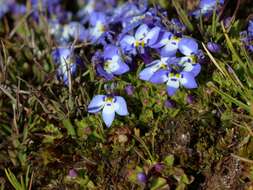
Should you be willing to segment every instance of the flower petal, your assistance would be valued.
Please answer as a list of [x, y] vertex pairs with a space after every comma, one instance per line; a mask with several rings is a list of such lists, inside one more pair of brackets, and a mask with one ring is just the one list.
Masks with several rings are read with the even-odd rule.
[[125, 36], [124, 36], [120, 42], [120, 45], [123, 51], [129, 51], [133, 49], [134, 48], [133, 45], [135, 41], [135, 38], [133, 36], [127, 35]]
[[98, 75], [103, 77], [107, 80], [112, 80], [114, 77], [115, 76], [111, 73], [107, 73], [104, 69], [100, 64], [97, 64], [96, 66], [96, 70], [98, 74]]
[[102, 116], [103, 120], [108, 128], [109, 127], [110, 127], [115, 117], [115, 110], [113, 104], [105, 104], [105, 105], [102, 112]]
[[128, 65], [124, 63], [120, 58], [117, 63], [118, 63], [119, 67], [118, 69], [112, 72], [112, 73], [116, 75], [120, 75], [129, 71], [130, 69]]
[[144, 68], [139, 74], [139, 78], [142, 80], [148, 81], [157, 70], [155, 69], [153, 68], [155, 67], [146, 67], [148, 68]]
[[183, 67], [183, 71], [188, 72], [189, 72], [193, 73], [194, 77], [198, 75], [200, 72], [201, 68], [200, 64], [195, 62], [194, 59], [193, 59], [189, 56], [183, 56], [185, 57], [181, 57], [179, 64], [179, 65]]
[[101, 12], [93, 12], [93, 14], [92, 12], [90, 16], [89, 19], [90, 17], [89, 23], [93, 26], [95, 26], [97, 23], [98, 22], [104, 23], [105, 25], [106, 21], [106, 17], [105, 13]]
[[156, 72], [152, 75], [152, 76], [149, 81], [153, 83], [156, 83], [157, 84], [166, 82], [168, 79], [168, 75], [169, 71], [167, 70], [160, 70]]
[[101, 110], [104, 105], [105, 102], [104, 101], [105, 95], [96, 95], [96, 97], [95, 95], [88, 106], [88, 112], [93, 113], [95, 113]]
[[147, 64], [146, 67], [147, 68], [148, 67], [152, 67], [160, 63], [162, 61], [160, 60], [156, 60], [152, 61], [152, 62]]
[[169, 40], [169, 41], [161, 50], [161, 56], [166, 57], [171, 57], [175, 56], [178, 49], [178, 43], [175, 41]]
[[181, 72], [181, 77], [180, 82], [184, 87], [189, 89], [196, 88], [198, 87], [196, 86], [198, 86], [196, 82], [193, 74], [189, 72]]
[[148, 33], [146, 37], [145, 38], [145, 39], [148, 43], [149, 46], [151, 46], [157, 42], [160, 32], [161, 28], [160, 30], [160, 27], [153, 27]]
[[119, 114], [121, 116], [125, 116], [129, 114], [128, 111], [126, 102], [123, 97], [117, 96], [113, 97], [116, 98], [116, 102], [114, 104], [115, 107], [114, 107], [117, 114]]
[[103, 51], [104, 59], [110, 59], [116, 55], [119, 55], [119, 50], [117, 46], [111, 45], [106, 45], [104, 48], [104, 53]]
[[[193, 67], [194, 68], [190, 71], [193, 75], [195, 77], [200, 73], [201, 69], [201, 65], [197, 63], [198, 64], [194, 64]], [[185, 71], [185, 70], [184, 69], [184, 71]]]
[[173, 96], [176, 92], [178, 88], [170, 87], [172, 86], [167, 86], [167, 90], [166, 88], [167, 92], [167, 93], [169, 96]]
[[155, 44], [151, 45], [149, 45], [153, 48], [161, 48], [161, 47], [166, 45], [167, 41], [172, 38], [173, 34], [170, 32], [166, 32], [163, 34], [162, 35], [161, 39], [159, 39], [159, 42]]
[[189, 55], [197, 53], [198, 49], [198, 45], [196, 41], [192, 38], [185, 37], [181, 39], [178, 45], [179, 50], [182, 54], [187, 55]]
[[142, 40], [147, 34], [149, 29], [147, 25], [145, 24], [143, 24], [139, 26], [135, 34], [136, 41], [137, 40]]

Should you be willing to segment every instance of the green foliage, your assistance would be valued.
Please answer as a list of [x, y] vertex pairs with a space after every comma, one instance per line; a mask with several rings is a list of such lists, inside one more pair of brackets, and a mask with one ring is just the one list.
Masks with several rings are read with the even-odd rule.
[[32, 178], [33, 176], [30, 177], [29, 175], [30, 171], [30, 167], [28, 167], [25, 177], [24, 179], [22, 175], [19, 181], [13, 173], [12, 173], [10, 169], [5, 169], [5, 173], [8, 179], [11, 184], [15, 189], [16, 190], [29, 190], [33, 187], [31, 186], [32, 184]]

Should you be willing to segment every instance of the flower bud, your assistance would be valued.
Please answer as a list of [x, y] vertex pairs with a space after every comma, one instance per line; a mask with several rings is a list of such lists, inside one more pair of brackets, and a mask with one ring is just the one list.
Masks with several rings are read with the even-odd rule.
[[212, 52], [213, 53], [219, 53], [221, 50], [221, 46], [219, 44], [212, 42], [208, 42], [207, 45], [208, 50]]
[[141, 172], [137, 174], [137, 178], [138, 182], [145, 183], [146, 183], [147, 179], [146, 175], [144, 174], [146, 173]]

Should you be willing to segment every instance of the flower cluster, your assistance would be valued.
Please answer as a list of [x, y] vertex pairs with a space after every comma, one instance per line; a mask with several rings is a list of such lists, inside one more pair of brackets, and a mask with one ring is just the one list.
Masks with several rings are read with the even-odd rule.
[[18, 3], [14, 0], [0, 0], [0, 19], [6, 14], [10, 12], [11, 13], [13, 14], [11, 15], [15, 15], [24, 14], [26, 12], [26, 8], [25, 6]]
[[[145, 64], [145, 68], [139, 73], [139, 79], [156, 84], [166, 83], [167, 88], [167, 92], [170, 96], [174, 95], [177, 89], [182, 86], [188, 89], [197, 88], [195, 77], [200, 73], [201, 67], [198, 62], [199, 50], [197, 41], [189, 36], [185, 36], [181, 31], [166, 28], [161, 21], [161, 18], [154, 9], [148, 9], [146, 1], [142, 1], [142, 6], [134, 1], [130, 3], [129, 2], [114, 8], [113, 14], [108, 19], [108, 13], [96, 10], [94, 14], [90, 12], [91, 15], [96, 22], [92, 22], [89, 32], [92, 38], [88, 39], [94, 44], [99, 44], [103, 45], [103, 50], [98, 50], [94, 55], [92, 60], [96, 68], [97, 74], [107, 80], [111, 80], [115, 77], [131, 71], [136, 67], [136, 59], [141, 58]], [[107, 118], [103, 109], [102, 113], [103, 119], [107, 125], [112, 123], [107, 121], [114, 117], [114, 113], [113, 104], [109, 103], [108, 106], [111, 106], [111, 116]], [[98, 103], [95, 106], [94, 102], [100, 95], [94, 97], [88, 110], [91, 113], [97, 112], [101, 109], [90, 109], [96, 107], [102, 108]], [[170, 22], [182, 28], [183, 25], [175, 18]], [[116, 31], [112, 26], [118, 26]], [[107, 105], [105, 100], [103, 104]]]
[[[68, 85], [70, 76], [75, 74], [77, 66], [77, 59], [74, 52], [71, 48], [74, 41], [91, 44], [98, 47], [103, 47], [103, 49], [98, 49], [92, 58], [92, 62], [96, 69], [98, 75], [108, 81], [134, 70], [134, 68], [139, 67], [136, 60], [141, 59], [145, 63], [145, 67], [139, 74], [139, 79], [156, 84], [160, 84], [164, 83], [167, 87], [167, 91], [168, 95], [172, 96], [180, 86], [190, 89], [198, 87], [195, 78], [200, 73], [201, 67], [198, 61], [199, 50], [197, 41], [193, 38], [182, 33], [186, 28], [178, 19], [174, 18], [171, 21], [171, 27], [166, 27], [162, 22], [161, 16], [158, 12], [163, 16], [167, 16], [165, 11], [159, 8], [148, 8], [148, 4], [146, 0], [136, 0], [122, 4], [115, 1], [99, 1], [89, 0], [78, 12], [76, 16], [80, 18], [81, 22], [71, 21], [62, 23], [59, 19], [53, 19], [49, 18], [50, 28], [50, 32], [58, 44], [67, 48], [57, 48], [51, 53], [58, 66], [58, 77], [62, 78], [65, 84]], [[125, 100], [119, 96], [114, 96], [109, 93], [109, 95], [98, 95], [93, 98], [88, 108], [88, 112], [95, 113], [102, 110], [102, 116], [104, 121], [108, 127], [111, 125], [116, 113], [122, 116], [128, 114]]]
[[241, 39], [242, 41], [245, 45], [247, 49], [251, 52], [253, 52], [253, 20], [250, 20], [248, 26], [247, 31], [244, 31], [240, 33], [241, 35]]
[[[95, 51], [91, 60], [96, 70], [98, 76], [104, 78], [106, 82], [142, 66], [137, 63], [144, 62], [144, 67], [138, 75], [141, 80], [155, 84], [165, 84], [169, 96], [173, 96], [179, 87], [183, 87], [188, 89], [197, 88], [197, 83], [195, 79], [200, 72], [201, 68], [198, 60], [201, 50], [199, 49], [197, 41], [193, 38], [184, 34], [186, 28], [177, 18], [173, 18], [165, 25], [162, 18], [167, 17], [167, 12], [162, 9], [158, 6], [149, 8], [147, 0], [134, 0], [123, 3], [115, 0], [87, 0], [85, 3], [77, 2], [81, 8], [76, 14], [63, 10], [64, 8], [60, 5], [61, 0], [30, 0], [31, 16], [35, 22], [39, 22], [40, 16], [47, 19], [49, 28], [49, 32], [52, 36], [57, 47], [52, 50], [51, 55], [57, 67], [57, 77], [63, 81], [65, 85], [71, 85], [71, 81], [76, 73], [78, 66], [81, 61], [75, 50], [75, 44], [79, 43], [91, 45], [91, 53], [94, 49]], [[103, 119], [108, 127], [111, 125], [116, 113], [119, 115], [127, 115], [128, 113], [125, 100], [119, 96], [114, 96], [110, 91], [109, 95], [98, 95], [93, 98], [88, 108], [88, 112], [93, 113], [98, 112], [102, 110]], [[208, 10], [208, 11], [216, 5], [210, 2], [207, 9], [201, 0], [201, 12]], [[7, 6], [9, 3], [1, 3]]]
[[197, 10], [193, 11], [192, 15], [197, 18], [201, 17], [202, 16], [207, 17], [211, 15], [212, 15], [213, 11], [215, 10], [217, 11], [219, 7], [219, 6], [224, 4], [224, 0], [200, 0]]

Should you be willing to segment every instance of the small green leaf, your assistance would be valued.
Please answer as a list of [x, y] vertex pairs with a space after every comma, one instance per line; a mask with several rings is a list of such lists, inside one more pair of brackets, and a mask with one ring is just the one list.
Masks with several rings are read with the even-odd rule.
[[174, 163], [174, 156], [172, 155], [167, 156], [164, 160], [164, 164], [168, 167], [172, 167]]
[[168, 187], [166, 179], [159, 177], [157, 178], [153, 180], [152, 180], [150, 189], [153, 190], [158, 190], [164, 188], [166, 188], [167, 185]]
[[66, 119], [68, 120], [64, 120], [63, 123], [63, 125], [67, 130], [68, 135], [72, 137], [76, 137], [76, 132], [74, 127], [71, 123], [70, 120]]

